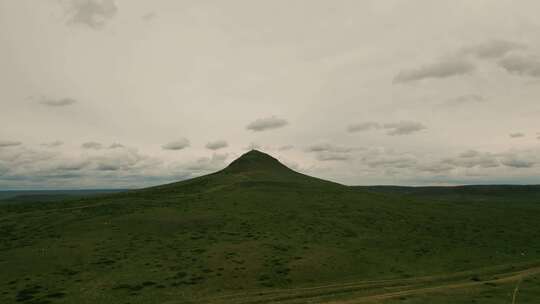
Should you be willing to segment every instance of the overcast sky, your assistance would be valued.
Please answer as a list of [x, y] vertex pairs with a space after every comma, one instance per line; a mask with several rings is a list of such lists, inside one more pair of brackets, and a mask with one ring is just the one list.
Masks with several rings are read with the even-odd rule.
[[220, 1], [190, 0], [0, 0], [0, 189], [87, 188], [141, 187], [193, 177], [220, 169], [249, 149], [256, 148], [271, 154], [298, 171], [347, 184], [447, 185], [489, 183], [540, 183], [540, 2], [536, 0], [354, 0]]

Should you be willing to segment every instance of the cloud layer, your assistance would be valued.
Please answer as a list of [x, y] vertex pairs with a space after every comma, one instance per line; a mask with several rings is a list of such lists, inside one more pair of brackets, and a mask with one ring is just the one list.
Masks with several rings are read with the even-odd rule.
[[96, 187], [123, 183], [144, 185], [194, 176], [221, 165], [218, 154], [229, 154], [224, 164], [254, 146], [312, 175], [349, 184], [414, 184], [490, 182], [539, 182], [540, 168], [535, 152], [539, 149], [540, 52], [540, 1], [464, 1], [460, 4], [431, 1], [369, 1], [341, 1], [309, 0], [309, 11], [305, 5], [289, 5], [285, 11], [280, 1], [159, 1], [151, 4], [142, 0], [73, 0], [19, 1], [0, 1], [2, 49], [10, 54], [0, 58], [1, 101], [0, 120], [0, 139], [23, 143], [0, 146], [0, 167], [5, 180], [0, 180], [0, 188], [28, 185], [80, 185]]

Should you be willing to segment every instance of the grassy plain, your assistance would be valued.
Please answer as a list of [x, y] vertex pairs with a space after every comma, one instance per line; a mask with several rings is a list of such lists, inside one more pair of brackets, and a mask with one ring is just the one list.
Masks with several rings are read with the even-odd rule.
[[0, 205], [0, 303], [325, 303], [512, 303], [512, 293], [520, 279], [519, 303], [540, 303], [540, 187], [432, 188], [349, 187], [303, 175], [290, 170], [266, 154], [251, 151], [220, 172], [187, 181], [140, 190], [82, 198], [63, 199], [47, 202], [4, 203]]

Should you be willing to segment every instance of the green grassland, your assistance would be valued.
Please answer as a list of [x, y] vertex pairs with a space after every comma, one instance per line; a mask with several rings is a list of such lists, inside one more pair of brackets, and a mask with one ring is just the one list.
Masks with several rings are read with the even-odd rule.
[[101, 190], [34, 190], [26, 191], [22, 190], [0, 191], [0, 204], [11, 203], [27, 203], [25, 202], [36, 203], [49, 202], [70, 199], [82, 198], [125, 191], [126, 190], [121, 189]]
[[[365, 187], [349, 187], [303, 175], [287, 168], [266, 154], [252, 150], [220, 172], [186, 181], [135, 191], [45, 202], [6, 203], [0, 205], [0, 303], [354, 303], [358, 302], [413, 303], [511, 303], [513, 290], [520, 279], [519, 303], [540, 303], [540, 201], [540, 187], [415, 188]], [[405, 293], [379, 298], [371, 296], [396, 291]]]

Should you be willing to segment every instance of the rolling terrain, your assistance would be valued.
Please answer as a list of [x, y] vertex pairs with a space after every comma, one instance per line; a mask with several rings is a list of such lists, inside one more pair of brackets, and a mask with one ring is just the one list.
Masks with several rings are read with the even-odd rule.
[[269, 155], [251, 150], [219, 172], [186, 181], [145, 189], [86, 197], [66, 198], [45, 202], [6, 203], [0, 205], [0, 303], [291, 303], [511, 303], [515, 292], [519, 303], [538, 303], [540, 294], [540, 186], [483, 186], [450, 188], [350, 187], [304, 175], [291, 170]]

